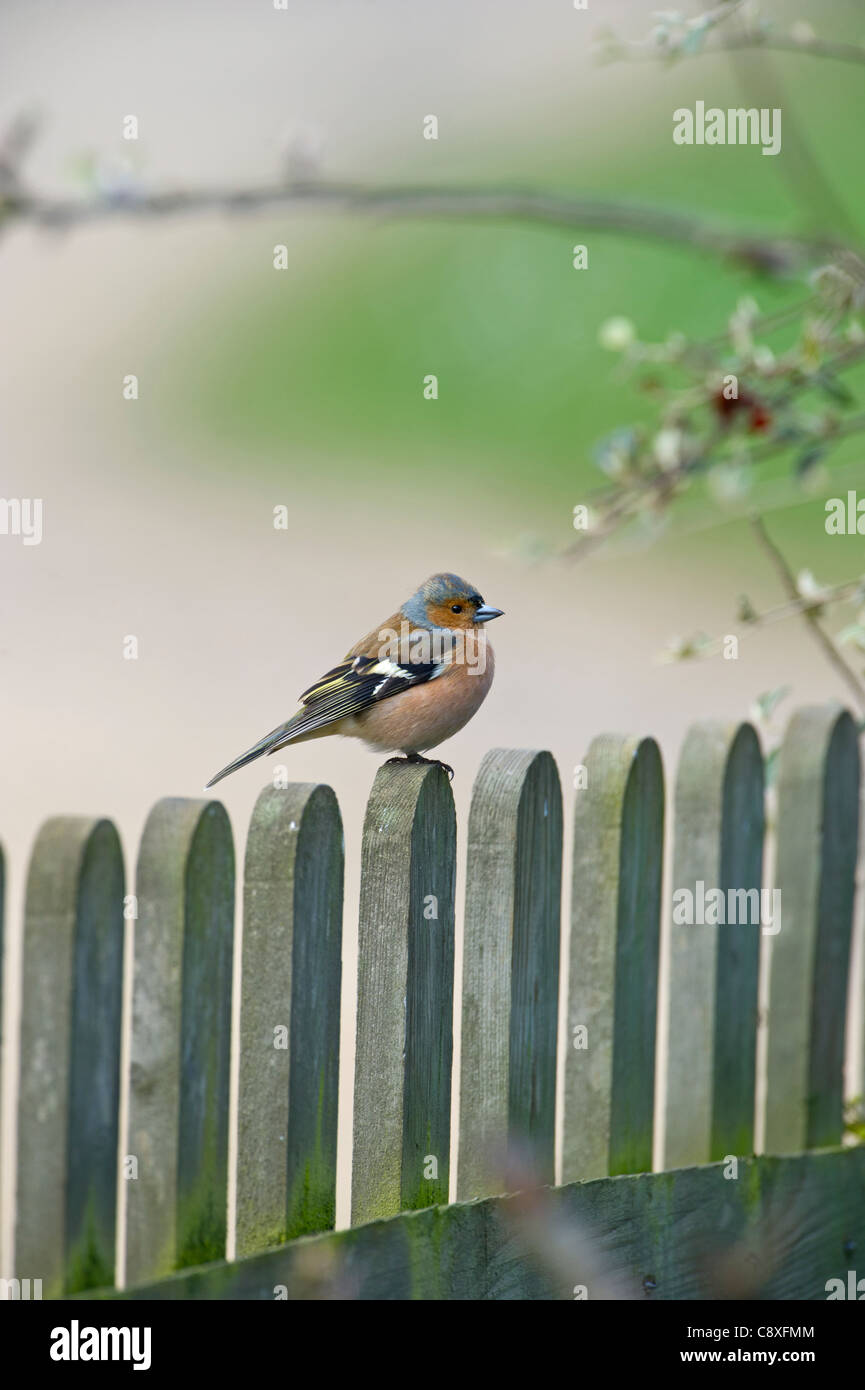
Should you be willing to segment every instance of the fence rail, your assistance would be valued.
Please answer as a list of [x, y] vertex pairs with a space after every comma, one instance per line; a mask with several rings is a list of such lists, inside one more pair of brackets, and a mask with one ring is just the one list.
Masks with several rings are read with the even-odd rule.
[[[861, 1008], [863, 981], [848, 982], [858, 843], [860, 772], [857, 730], [848, 713], [833, 705], [797, 712], [780, 749], [773, 884], [765, 884], [765, 760], [752, 726], [701, 722], [683, 744], [669, 811], [673, 843], [670, 891], [663, 897], [665, 786], [660, 753], [653, 739], [607, 735], [594, 739], [575, 777], [566, 1027], [558, 1037], [563, 839], [560, 776], [549, 753], [495, 749], [484, 758], [474, 787], [467, 832], [458, 1144], [451, 1145], [456, 823], [448, 777], [436, 766], [382, 766], [370, 794], [363, 831], [350, 1231], [334, 1232], [344, 850], [339, 805], [328, 786], [266, 787], [255, 806], [244, 851], [237, 1099], [236, 1261], [226, 1263], [235, 866], [231, 826], [219, 801], [163, 799], [146, 821], [131, 894], [124, 883], [120, 841], [110, 821], [65, 817], [46, 822], [31, 854], [23, 927], [13, 1260], [8, 1279], [41, 1279], [43, 1297], [573, 1297], [575, 1287], [595, 1296], [699, 1297], [709, 1291], [705, 1250], [726, 1244], [755, 1286], [781, 1297], [820, 1297], [865, 1246], [865, 1148], [841, 1148], [847, 1009]], [[652, 1174], [662, 919], [668, 934], [665, 1171]], [[753, 1158], [761, 941], [770, 940], [766, 1156]], [[561, 1188], [524, 1197], [496, 1194], [554, 1181], [557, 1063], [563, 1075]], [[133, 920], [130, 1038], [121, 1052], [124, 916]], [[118, 1210], [125, 1211], [125, 1268], [114, 1269]], [[126, 1125], [120, 1133], [121, 1055], [128, 1055]], [[458, 1202], [447, 1206], [452, 1161]]]

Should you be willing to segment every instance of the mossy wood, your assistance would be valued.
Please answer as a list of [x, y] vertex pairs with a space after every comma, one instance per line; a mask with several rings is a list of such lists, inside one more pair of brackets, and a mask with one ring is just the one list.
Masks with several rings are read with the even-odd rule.
[[340, 812], [332, 789], [323, 785], [291, 784], [284, 788], [265, 787], [255, 805], [247, 841], [244, 878], [236, 1203], [236, 1248], [239, 1255], [263, 1249], [291, 1237], [332, 1228], [335, 1214], [343, 884], [343, 839]]
[[135, 926], [128, 1130], [125, 1145], [127, 1212], [126, 1281], [149, 1278], [224, 1255], [226, 1239], [229, 1079], [234, 898], [234, 854], [229, 820], [221, 802], [167, 798], [156, 803], [145, 826], [137, 866], [138, 917]]
[[41, 1279], [43, 1298], [94, 1287], [114, 1278], [124, 918], [124, 872], [120, 841], [111, 821], [78, 817], [57, 817], [45, 822], [36, 840], [27, 877], [23, 940], [14, 1272], [19, 1279]]
[[604, 734], [592, 741], [576, 793], [565, 1075], [563, 1181], [651, 1169], [652, 1162], [654, 1083], [664, 811], [664, 784], [660, 753], [654, 740]]
[[847, 1280], [865, 1236], [865, 1148], [743, 1160], [734, 1181], [720, 1163], [667, 1172], [607, 1178], [550, 1190], [533, 1224], [519, 1198], [503, 1197], [428, 1209], [326, 1235], [304, 1239], [231, 1265], [223, 1263], [118, 1293], [106, 1290], [105, 1298], [156, 1299], [218, 1299], [507, 1300], [629, 1297], [640, 1300], [678, 1300], [759, 1297], [771, 1300], [825, 1300], [829, 1279]]
[[358, 945], [358, 989], [353, 1131], [352, 1222], [356, 1223], [447, 1200], [450, 1144], [456, 823], [448, 776], [440, 766], [402, 764], [380, 767], [370, 796], [364, 821]]
[[[856, 877], [860, 776], [857, 731], [850, 716], [835, 705], [796, 713], [781, 747], [776, 834], [780, 915], [772, 909], [768, 1035], [767, 1157], [745, 1158], [753, 1143], [759, 930], [754, 921], [672, 931], [666, 1163], [683, 1166], [651, 1175], [664, 813], [662, 761], [652, 738], [597, 737], [577, 772], [566, 1032], [557, 1039], [562, 829], [559, 778], [549, 753], [495, 750], [482, 763], [469, 812], [457, 1203], [449, 1207], [456, 824], [450, 785], [441, 767], [400, 763], [379, 769], [367, 808], [362, 845], [351, 1230], [328, 1233], [334, 1219], [343, 847], [338, 803], [326, 786], [269, 787], [258, 800], [247, 841], [239, 1013], [236, 1262], [226, 1263], [234, 884], [232, 832], [221, 803], [169, 799], [156, 804], [141, 839], [135, 896], [125, 899], [121, 847], [110, 822], [69, 816], [47, 822], [36, 841], [28, 876], [19, 981], [21, 1000], [13, 1265], [4, 1278], [42, 1281], [42, 1297], [78, 1297], [113, 1284], [117, 1201], [125, 1213], [126, 1281], [135, 1297], [526, 1298], [592, 1296], [825, 1298], [828, 1279], [845, 1280], [865, 1242], [865, 1147], [840, 1150], [852, 909]], [[763, 764], [753, 729], [706, 722], [690, 731], [678, 769], [671, 891], [719, 888], [742, 905], [761, 880]], [[124, 1133], [118, 1137], [123, 941], [132, 933], [128, 1098]], [[552, 1182], [557, 1044], [563, 1048], [563, 1187], [510, 1199], [495, 1194]]]
[[507, 1162], [528, 1163], [541, 1181], [553, 1182], [558, 994], [561, 918], [562, 806], [557, 768], [549, 752], [495, 749], [485, 755], [474, 786], [468, 831], [462, 1006], [460, 1116], [457, 1193], [461, 1201], [503, 1189]]
[[[674, 1168], [753, 1152], [764, 823], [764, 770], [762, 753], [754, 728], [707, 721], [691, 728], [682, 749], [676, 780], [668, 998], [669, 1002], [664, 1167]], [[706, 894], [720, 889], [724, 910], [705, 911]], [[692, 920], [702, 899], [704, 922]]]
[[792, 1152], [839, 1143], [843, 1125], [843, 1071], [849, 962], [858, 839], [860, 761], [856, 728], [848, 712], [832, 705], [802, 709], [792, 717], [783, 741], [779, 763], [776, 885], [780, 893], [782, 929], [771, 939], [766, 1134], [766, 1149], [771, 1152]]

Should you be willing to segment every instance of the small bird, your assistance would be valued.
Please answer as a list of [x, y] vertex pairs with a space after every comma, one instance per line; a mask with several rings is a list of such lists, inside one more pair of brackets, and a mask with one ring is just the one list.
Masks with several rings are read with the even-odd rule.
[[223, 768], [207, 783], [208, 787], [260, 757], [292, 744], [333, 734], [359, 738], [378, 751], [400, 750], [404, 757], [392, 757], [389, 762], [438, 763], [453, 777], [451, 766], [420, 755], [456, 734], [474, 715], [491, 687], [495, 661], [483, 626], [503, 612], [486, 604], [475, 587], [452, 573], [440, 573], [426, 580], [394, 615], [354, 645], [343, 661], [300, 695], [301, 710]]

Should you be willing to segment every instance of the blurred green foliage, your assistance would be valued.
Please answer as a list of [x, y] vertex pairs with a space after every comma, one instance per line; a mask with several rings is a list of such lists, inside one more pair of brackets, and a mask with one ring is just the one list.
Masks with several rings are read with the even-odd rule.
[[[456, 482], [467, 505], [493, 483], [516, 507], [528, 504], [541, 529], [604, 481], [593, 460], [596, 442], [620, 425], [653, 418], [652, 405], [598, 343], [599, 326], [612, 315], [627, 315], [645, 338], [662, 338], [675, 329], [700, 339], [722, 331], [738, 298], [748, 293], [768, 312], [803, 297], [802, 282], [770, 280], [693, 248], [609, 233], [480, 219], [462, 221], [290, 212], [245, 223], [235, 277], [175, 345], [185, 364], [177, 407], [180, 429], [211, 432], [302, 481], [310, 457], [335, 480], [348, 483], [354, 471], [422, 497], [432, 477], [443, 492]], [[671, 110], [699, 99], [719, 106], [772, 104], [773, 85], [764, 83], [767, 60], [781, 77], [803, 138], [858, 228], [865, 225], [865, 187], [861, 181], [862, 68], [808, 57], [738, 54], [699, 57], [673, 67], [631, 62], [600, 70], [602, 101], [553, 94], [548, 111], [506, 130], [475, 132], [439, 181], [478, 188], [530, 188], [686, 211], [731, 228], [810, 232], [820, 227], [822, 211], [806, 178], [791, 188], [789, 156], [763, 157], [758, 148], [681, 148], [671, 142]], [[421, 139], [416, 154], [380, 183], [438, 182]], [[806, 526], [821, 554], [823, 492], [791, 517], [794, 531]], [[299, 267], [280, 275], [269, 267], [273, 244], [283, 239]], [[589, 270], [573, 270], [570, 249], [579, 241], [589, 245]], [[439, 377], [439, 400], [424, 401], [421, 381], [428, 372]], [[832, 467], [857, 459], [855, 439], [833, 453]], [[837, 540], [825, 558], [845, 566]], [[703, 507], [723, 521], [714, 503]], [[855, 372], [848, 383], [860, 395]]]

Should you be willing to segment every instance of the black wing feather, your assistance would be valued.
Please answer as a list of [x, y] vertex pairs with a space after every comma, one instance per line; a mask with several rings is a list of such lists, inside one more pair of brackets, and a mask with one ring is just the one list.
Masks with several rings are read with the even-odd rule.
[[262, 756], [274, 752], [301, 737], [365, 709], [414, 685], [423, 683], [442, 673], [444, 666], [440, 663], [412, 663], [406, 666], [396, 666], [392, 661], [375, 657], [358, 656], [347, 660], [333, 668], [301, 694], [300, 701], [303, 707], [291, 719], [279, 726], [230, 763], [208, 782], [208, 788], [235, 771]]

